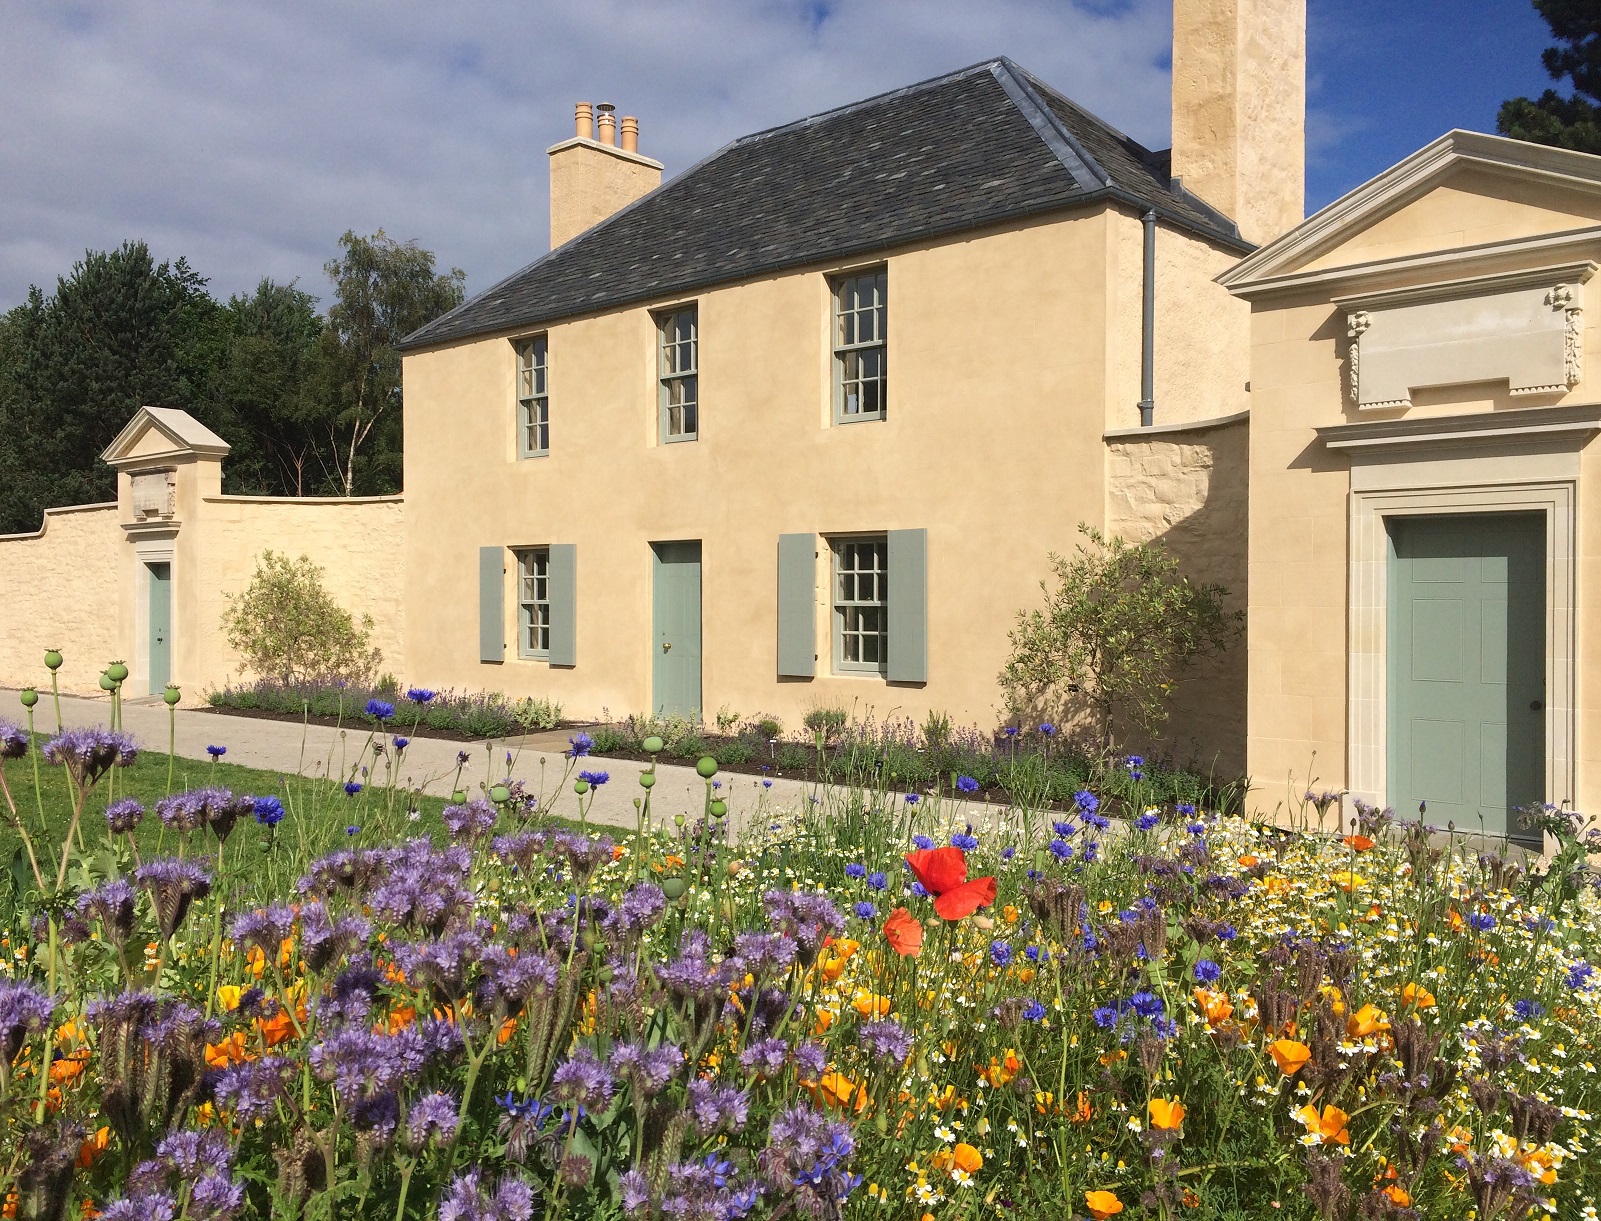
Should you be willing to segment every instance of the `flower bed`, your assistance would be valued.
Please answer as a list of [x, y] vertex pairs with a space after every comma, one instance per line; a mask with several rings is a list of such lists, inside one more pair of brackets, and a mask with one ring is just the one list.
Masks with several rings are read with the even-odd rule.
[[[1153, 802], [1131, 825], [1111, 824], [1087, 789], [1066, 813], [973, 827], [965, 802], [864, 787], [828, 790], [800, 811], [752, 811], [753, 835], [735, 844], [711, 759], [703, 817], [653, 825], [648, 772], [636, 830], [597, 836], [582, 826], [594, 788], [574, 783], [578, 827], [551, 825], [512, 784], [485, 782], [482, 795], [416, 822], [408, 805], [375, 803], [351, 835], [295, 826], [313, 807], [269, 808], [215, 788], [160, 801], [161, 855], [131, 856], [125, 807], [100, 814], [130, 742], [91, 735], [51, 744], [39, 766], [72, 772], [84, 841], [34, 845], [42, 865], [14, 896], [0, 996], [0, 1184], [17, 1216], [585, 1218], [1315, 1218], [1592, 1216], [1601, 1173], [1591, 1160], [1601, 902], [1578, 870], [1587, 845], [1567, 815], [1539, 812], [1564, 849], [1543, 873], [1373, 812], [1345, 839]], [[0, 769], [19, 824], [27, 812], [33, 765], [26, 736], [0, 728]]]
[[379, 728], [394, 728], [414, 736], [432, 736], [463, 740], [502, 739], [562, 725], [562, 707], [550, 701], [527, 699], [512, 701], [499, 692], [461, 693], [412, 687], [402, 692], [397, 684], [387, 683], [368, 689], [329, 684], [287, 684], [270, 679], [207, 693], [207, 703], [217, 710], [328, 725], [362, 724]]

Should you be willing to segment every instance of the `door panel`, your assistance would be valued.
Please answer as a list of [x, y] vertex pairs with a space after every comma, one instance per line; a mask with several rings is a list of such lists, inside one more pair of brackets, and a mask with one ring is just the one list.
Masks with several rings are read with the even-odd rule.
[[171, 576], [169, 563], [147, 564], [149, 591], [149, 671], [150, 693], [157, 694], [164, 691], [171, 678]]
[[701, 544], [696, 541], [653, 544], [653, 637], [652, 708], [657, 713], [699, 716], [701, 709]]
[[1389, 593], [1389, 801], [1402, 816], [1411, 816], [1426, 801], [1429, 823], [1526, 838], [1513, 813], [1518, 806], [1545, 798], [1545, 599], [1544, 516], [1509, 513], [1392, 519]]

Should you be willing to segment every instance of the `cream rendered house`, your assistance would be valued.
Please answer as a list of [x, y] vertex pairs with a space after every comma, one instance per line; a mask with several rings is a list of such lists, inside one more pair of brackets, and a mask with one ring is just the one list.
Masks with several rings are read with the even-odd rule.
[[1593, 811], [1601, 802], [1601, 667], [1596, 604], [1601, 592], [1601, 378], [1594, 275], [1601, 258], [1601, 158], [1459, 131], [1449, 133], [1244, 260], [1221, 280], [1252, 308], [1248, 765], [1266, 809], [1313, 786], [1412, 815], [1425, 802], [1430, 823], [1519, 835], [1511, 809], [1539, 800]]
[[[660, 165], [639, 154], [637, 122], [580, 104], [574, 137], [551, 148], [552, 252], [408, 338], [405, 357], [406, 671], [434, 683], [555, 697], [570, 714], [769, 712], [792, 725], [819, 703], [918, 719], [932, 708], [987, 727], [1002, 714], [997, 683], [1015, 610], [1037, 604], [1049, 551], [1071, 551], [1079, 524], [1170, 542], [1196, 576], [1229, 582], [1243, 601], [1249, 308], [1215, 281], [1242, 256], [1300, 220], [1304, 58], [1303, 0], [1178, 1], [1175, 26], [1175, 149], [1147, 151], [1004, 58], [737, 140], [659, 188]], [[1173, 749], [1238, 767], [1243, 734], [1243, 655], [1237, 654], [1181, 702]]]

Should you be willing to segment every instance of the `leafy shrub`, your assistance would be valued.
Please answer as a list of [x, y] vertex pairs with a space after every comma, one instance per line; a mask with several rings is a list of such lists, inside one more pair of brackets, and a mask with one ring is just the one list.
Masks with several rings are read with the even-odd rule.
[[777, 770], [785, 772], [803, 772], [810, 766], [810, 756], [805, 749], [793, 743], [781, 743], [777, 749], [775, 764]]
[[782, 732], [781, 722], [775, 718], [765, 717], [756, 721], [753, 726], [755, 733], [764, 739], [770, 740], [778, 738]]
[[697, 734], [690, 734], [679, 738], [676, 742], [667, 744], [667, 752], [683, 759], [697, 759], [707, 753], [707, 744], [704, 738]]
[[844, 707], [828, 705], [814, 707], [806, 713], [803, 719], [803, 726], [813, 735], [820, 733], [826, 738], [831, 738], [839, 734], [845, 727], [849, 720], [849, 713]]
[[[498, 692], [467, 693], [439, 692], [427, 704], [410, 701], [399, 691], [399, 684], [382, 686], [342, 685], [335, 683], [288, 683], [263, 679], [247, 685], [226, 687], [208, 694], [208, 702], [215, 707], [340, 719], [347, 723], [380, 724], [364, 711], [371, 698], [395, 705], [395, 716], [386, 726], [401, 734], [423, 728], [480, 738], [503, 738], [519, 735], [531, 728], [522, 720], [522, 702], [515, 705]], [[560, 706], [546, 705], [559, 720]]]
[[1194, 585], [1179, 573], [1177, 563], [1157, 542], [1130, 544], [1115, 536], [1108, 540], [1088, 525], [1079, 525], [1085, 539], [1073, 557], [1049, 556], [1057, 587], [1040, 582], [1047, 599], [1045, 608], [1018, 612], [1010, 637], [1011, 654], [999, 678], [1012, 712], [1029, 721], [1087, 719], [1101, 744], [1109, 746], [1118, 725], [1126, 720], [1153, 737], [1168, 717], [1166, 699], [1180, 675], [1201, 655], [1226, 648], [1240, 632], [1244, 615], [1223, 608], [1227, 592], [1221, 585]]
[[518, 701], [513, 707], [513, 715], [521, 728], [530, 731], [552, 730], [556, 728], [562, 723], [562, 705], [556, 702], [548, 699], [530, 697]]
[[741, 739], [735, 738], [719, 744], [710, 752], [720, 765], [735, 766], [749, 763], [755, 756], [756, 752], [749, 743]]
[[592, 739], [592, 751], [597, 754], [613, 754], [640, 750], [640, 741], [624, 727], [611, 724], [601, 724], [588, 731]]
[[221, 620], [229, 645], [241, 654], [240, 673], [254, 672], [257, 676], [287, 684], [344, 682], [354, 684], [369, 683], [381, 661], [381, 652], [371, 645], [372, 617], [364, 614], [358, 624], [350, 612], [337, 604], [323, 585], [323, 570], [303, 554], [297, 561], [267, 549], [258, 558], [256, 572], [242, 593], [230, 596]]

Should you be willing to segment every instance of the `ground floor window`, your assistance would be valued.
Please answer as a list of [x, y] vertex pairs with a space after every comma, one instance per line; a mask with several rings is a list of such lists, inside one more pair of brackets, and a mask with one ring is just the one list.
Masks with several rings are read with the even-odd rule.
[[548, 658], [550, 652], [551, 612], [549, 581], [549, 548], [530, 548], [517, 551], [519, 575], [519, 656], [533, 658]]
[[834, 657], [836, 670], [843, 672], [886, 672], [888, 654], [887, 537], [880, 535], [837, 539], [832, 544], [834, 563]]

